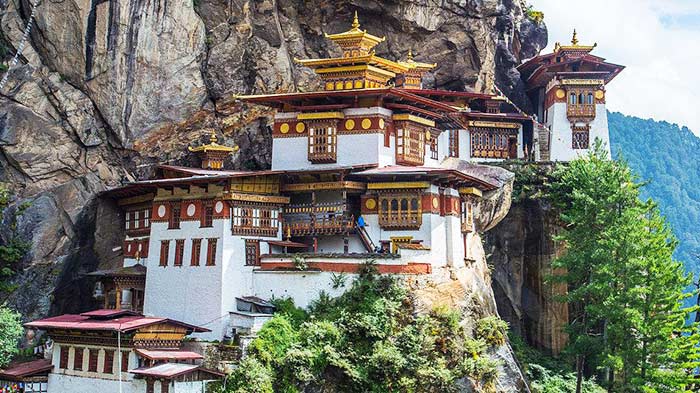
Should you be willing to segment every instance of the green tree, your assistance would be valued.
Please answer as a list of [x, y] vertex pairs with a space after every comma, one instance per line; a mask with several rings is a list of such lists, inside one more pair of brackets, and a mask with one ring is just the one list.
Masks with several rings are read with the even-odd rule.
[[692, 309], [681, 307], [687, 295], [683, 293], [691, 278], [685, 275], [681, 264], [673, 260], [676, 242], [666, 223], [652, 202], [639, 200], [639, 185], [625, 162], [610, 160], [598, 141], [592, 153], [556, 170], [551, 189], [552, 198], [561, 211], [561, 219], [565, 228], [558, 238], [566, 248], [566, 252], [554, 262], [554, 268], [561, 268], [564, 273], [552, 279], [567, 282], [569, 290], [565, 300], [569, 302], [572, 313], [569, 329], [571, 340], [569, 350], [576, 357], [577, 392], [581, 392], [584, 373], [598, 373], [598, 379], [612, 391], [625, 391], [676, 392], [687, 384], [686, 374], [694, 365], [697, 337], [696, 328], [685, 323]]
[[18, 343], [22, 336], [23, 332], [23, 328], [21, 322], [21, 315], [4, 306], [0, 306], [0, 367], [7, 365], [14, 355], [18, 353]]
[[[14, 222], [16, 217], [12, 217], [11, 233], [9, 238], [4, 243], [0, 243], [0, 292], [6, 292], [14, 289], [5, 281], [14, 275], [17, 263], [23, 258], [29, 247], [29, 244], [22, 240], [16, 235]], [[12, 193], [2, 184], [0, 184], [0, 219], [5, 210], [12, 201]], [[27, 207], [23, 205], [19, 210], [20, 214]]]

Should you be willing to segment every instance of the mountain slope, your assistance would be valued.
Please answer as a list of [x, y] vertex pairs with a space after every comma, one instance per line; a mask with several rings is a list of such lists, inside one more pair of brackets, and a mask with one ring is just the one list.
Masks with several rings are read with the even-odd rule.
[[642, 180], [649, 182], [644, 186], [643, 193], [644, 197], [652, 197], [659, 205], [662, 212], [667, 218], [680, 242], [675, 256], [684, 263], [689, 271], [700, 272], [700, 184], [700, 139], [687, 128], [661, 121], [647, 120], [623, 115], [619, 113], [609, 113], [610, 138], [613, 156], [625, 159]]

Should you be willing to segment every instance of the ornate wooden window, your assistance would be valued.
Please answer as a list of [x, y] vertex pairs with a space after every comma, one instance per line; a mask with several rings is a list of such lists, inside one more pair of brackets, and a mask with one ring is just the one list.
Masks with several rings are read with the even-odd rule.
[[75, 350], [74, 355], [74, 359], [73, 370], [83, 371], [83, 362], [84, 348], [80, 347], [76, 347]]
[[408, 122], [396, 122], [396, 163], [400, 165], [423, 165], [425, 152], [425, 128], [413, 124]]
[[202, 239], [192, 239], [192, 247], [191, 260], [190, 265], [193, 266], [199, 266], [200, 262], [201, 249], [201, 245]]
[[59, 360], [59, 368], [62, 369], [67, 369], [68, 367], [69, 353], [69, 347], [61, 345], [59, 351], [60, 349]]
[[572, 125], [572, 149], [589, 149], [589, 137], [590, 127], [589, 125], [581, 126]]
[[438, 139], [436, 135], [431, 138], [430, 145], [431, 159], [435, 160], [439, 159], [438, 152]]
[[113, 350], [105, 350], [104, 353], [103, 373], [108, 374], [113, 374], [113, 370], [114, 360], [115, 351]]
[[449, 130], [449, 157], [459, 157], [459, 130]]
[[123, 351], [121, 354], [121, 371], [123, 372], [127, 372], [129, 367], [129, 352], [127, 351]]
[[249, 235], [268, 236], [273, 237], [277, 235], [279, 226], [279, 211], [277, 207], [264, 205], [248, 205], [246, 206], [237, 206], [233, 207], [232, 232], [235, 235]]
[[216, 257], [217, 245], [217, 239], [215, 238], [209, 238], [207, 241], [207, 253], [206, 266], [215, 266]]
[[396, 194], [380, 194], [379, 199], [379, 224], [382, 228], [397, 229], [419, 229], [422, 223], [422, 218], [421, 197], [419, 193], [398, 193]]
[[335, 163], [337, 159], [337, 126], [335, 121], [323, 121], [321, 122], [312, 122], [308, 124], [308, 160], [314, 163]]
[[256, 239], [245, 239], [246, 266], [260, 266], [260, 241]]
[[202, 205], [201, 215], [200, 222], [200, 227], [213, 227], [213, 220], [214, 212], [213, 201], [205, 201]]
[[96, 373], [98, 368], [99, 350], [94, 348], [90, 348], [89, 350], [88, 367], [88, 371], [90, 372], [94, 372]]
[[180, 229], [181, 209], [181, 204], [178, 202], [171, 204], [170, 214], [168, 224], [168, 229]]
[[517, 158], [517, 150], [515, 151], [516, 157], [512, 157], [511, 144], [517, 142], [517, 136], [508, 129], [481, 127], [473, 127], [471, 130], [471, 156], [482, 158]]
[[589, 88], [575, 88], [569, 91], [569, 98], [567, 102], [567, 116], [570, 118], [585, 118], [590, 119], [595, 118], [595, 103], [593, 91]]
[[170, 381], [171, 380], [164, 379], [162, 380], [161, 381], [161, 393], [169, 393]]
[[147, 233], [150, 228], [150, 207], [144, 207], [136, 209], [132, 209], [125, 212], [125, 230], [130, 234]]
[[159, 266], [165, 267], [168, 263], [169, 255], [169, 245], [170, 241], [168, 240], [162, 240], [161, 243], [160, 253]]
[[176, 242], [175, 247], [175, 251], [174, 266], [182, 266], [183, 261], [184, 249], [184, 239], [177, 239]]

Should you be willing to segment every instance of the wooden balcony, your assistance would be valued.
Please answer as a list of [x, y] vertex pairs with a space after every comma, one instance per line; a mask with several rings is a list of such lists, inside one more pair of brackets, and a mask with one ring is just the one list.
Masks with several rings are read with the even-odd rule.
[[596, 114], [596, 109], [595, 104], [583, 104], [579, 105], [567, 105], [567, 114], [568, 118], [581, 118], [590, 119], [595, 118]]
[[393, 229], [397, 230], [404, 229], [419, 229], [422, 223], [422, 210], [407, 210], [405, 211], [394, 211], [379, 215], [379, 225], [385, 229]]
[[307, 236], [334, 235], [347, 233], [353, 230], [354, 226], [354, 215], [348, 214], [347, 209], [347, 205], [343, 203], [326, 203], [313, 205], [311, 204], [295, 205], [291, 205], [285, 208], [283, 219], [283, 232], [284, 236]]

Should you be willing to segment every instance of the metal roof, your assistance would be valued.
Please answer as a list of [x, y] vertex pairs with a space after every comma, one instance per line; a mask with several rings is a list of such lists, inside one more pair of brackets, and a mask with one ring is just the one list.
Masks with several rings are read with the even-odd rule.
[[137, 349], [136, 352], [139, 355], [147, 359], [152, 360], [197, 360], [205, 358], [202, 355], [195, 352], [188, 351], [172, 350], [157, 350]]
[[46, 359], [37, 360], [9, 365], [6, 369], [0, 371], [0, 379], [20, 382], [24, 378], [35, 376], [38, 374], [47, 374], [53, 367], [50, 360]]
[[88, 331], [115, 331], [126, 332], [136, 330], [148, 326], [161, 323], [166, 323], [183, 327], [193, 332], [209, 332], [209, 329], [203, 328], [167, 318], [147, 317], [140, 315], [124, 315], [118, 314], [114, 317], [110, 318], [106, 318], [99, 316], [66, 314], [58, 316], [25, 323], [25, 327], [47, 330], [56, 329], [66, 329]]

